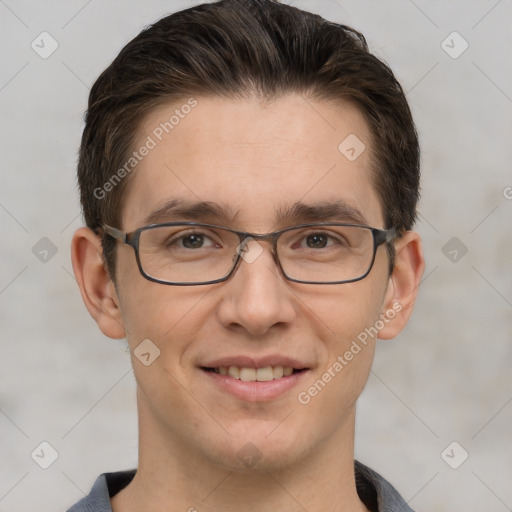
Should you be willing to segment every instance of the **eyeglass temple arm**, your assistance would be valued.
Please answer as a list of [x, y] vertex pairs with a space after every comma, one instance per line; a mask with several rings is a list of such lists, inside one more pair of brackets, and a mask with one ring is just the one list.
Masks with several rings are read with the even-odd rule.
[[123, 232], [111, 226], [104, 224], [102, 227], [105, 232], [106, 233], [114, 238], [126, 243], [126, 239], [127, 237], [126, 233]]
[[386, 231], [386, 235], [385, 242], [388, 243], [392, 241], [397, 237], [399, 236], [399, 232], [394, 228], [392, 228]]

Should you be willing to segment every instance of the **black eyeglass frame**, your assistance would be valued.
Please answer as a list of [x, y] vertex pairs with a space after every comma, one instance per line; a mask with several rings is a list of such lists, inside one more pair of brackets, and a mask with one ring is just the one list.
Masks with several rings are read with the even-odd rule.
[[[232, 268], [227, 275], [219, 279], [201, 282], [169, 282], [152, 277], [145, 272], [140, 261], [139, 248], [140, 235], [144, 231], [167, 226], [189, 226], [213, 228], [221, 229], [235, 234], [239, 237], [240, 243], [238, 247], [245, 248], [244, 242], [250, 238], [257, 240], [272, 240], [272, 255], [276, 264], [285, 278], [290, 281], [305, 284], [344, 284], [359, 281], [367, 277], [374, 265], [377, 250], [380, 245], [392, 242], [398, 235], [396, 228], [385, 230], [365, 225], [346, 223], [327, 222], [323, 223], [303, 224], [289, 227], [273, 232], [265, 234], [258, 234], [240, 231], [226, 227], [212, 224], [192, 222], [169, 222], [143, 226], [131, 232], [127, 233], [106, 224], [102, 225], [102, 229], [106, 234], [123, 243], [130, 246], [134, 249], [137, 263], [140, 272], [143, 277], [150, 281], [166, 285], [181, 286], [191, 286], [221, 283], [227, 281], [234, 273], [239, 266], [243, 250], [237, 250]], [[368, 270], [361, 276], [348, 280], [328, 282], [306, 281], [295, 279], [288, 276], [282, 267], [277, 251], [277, 242], [282, 233], [301, 228], [329, 227], [327, 226], [354, 227], [367, 229], [373, 234], [373, 254]]]

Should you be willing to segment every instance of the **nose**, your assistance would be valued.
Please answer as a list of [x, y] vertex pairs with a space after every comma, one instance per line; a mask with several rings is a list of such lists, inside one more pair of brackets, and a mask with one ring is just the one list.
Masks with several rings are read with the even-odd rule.
[[296, 316], [296, 309], [294, 305], [294, 295], [291, 290], [289, 283], [282, 275], [269, 249], [269, 242], [256, 242], [253, 238], [244, 247], [238, 267], [229, 280], [223, 283], [222, 300], [218, 309], [218, 315], [221, 323], [226, 327], [244, 329], [253, 336], [261, 336], [277, 326], [283, 327], [292, 323]]

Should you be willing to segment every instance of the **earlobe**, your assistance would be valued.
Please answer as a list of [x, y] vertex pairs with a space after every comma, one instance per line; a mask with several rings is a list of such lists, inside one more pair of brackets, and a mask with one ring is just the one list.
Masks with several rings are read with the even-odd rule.
[[389, 320], [379, 334], [379, 339], [391, 339], [399, 334], [403, 329], [411, 316], [425, 266], [420, 234], [413, 231], [408, 231], [395, 243], [396, 255], [394, 268], [389, 280], [382, 312]]
[[101, 240], [91, 229], [83, 227], [76, 231], [73, 237], [71, 249], [73, 269], [85, 306], [98, 325], [101, 331], [110, 338], [119, 339], [126, 335], [123, 325], [119, 301], [115, 287], [103, 262]]

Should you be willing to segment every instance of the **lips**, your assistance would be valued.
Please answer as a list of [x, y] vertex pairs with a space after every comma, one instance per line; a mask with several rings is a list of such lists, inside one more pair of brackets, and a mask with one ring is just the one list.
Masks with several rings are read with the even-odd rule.
[[201, 366], [202, 370], [233, 380], [253, 383], [261, 383], [285, 379], [296, 373], [304, 372], [309, 369], [307, 365], [291, 358], [279, 356], [269, 356], [257, 359], [244, 356], [237, 356], [218, 359]]
[[295, 371], [301, 371], [288, 366], [284, 367], [280, 365], [274, 366], [269, 366], [257, 368], [247, 367], [232, 366], [224, 366], [213, 368], [203, 368], [207, 371], [212, 371], [221, 375], [227, 375], [232, 378], [241, 380], [245, 382], [256, 381], [261, 382], [265, 382], [289, 376]]
[[[199, 370], [209, 382], [207, 389], [210, 389], [210, 383], [213, 392], [219, 391], [224, 394], [225, 393], [245, 402], [267, 402], [279, 399], [281, 396], [285, 396], [293, 389], [301, 385], [310, 372], [308, 368], [299, 369], [288, 366], [291, 372], [289, 375], [284, 375], [284, 366], [283, 368], [283, 377], [274, 378], [274, 373], [272, 373], [272, 380], [265, 380], [270, 378], [269, 370], [279, 371], [278, 365], [269, 367], [252, 368], [248, 367], [237, 367], [232, 365], [227, 367], [200, 367]], [[221, 373], [220, 368], [224, 368], [235, 376]], [[263, 380], [259, 380], [258, 374], [263, 371]], [[239, 371], [238, 379], [236, 375], [238, 369]], [[241, 380], [240, 376], [245, 380]]]
[[300, 361], [289, 357], [276, 355], [268, 355], [268, 356], [257, 358], [246, 356], [241, 356], [225, 357], [205, 362], [204, 364], [200, 364], [201, 367], [215, 369], [215, 368], [235, 366], [241, 368], [258, 368], [282, 366], [283, 368], [290, 367], [295, 370], [300, 370], [308, 368], [309, 365]]

